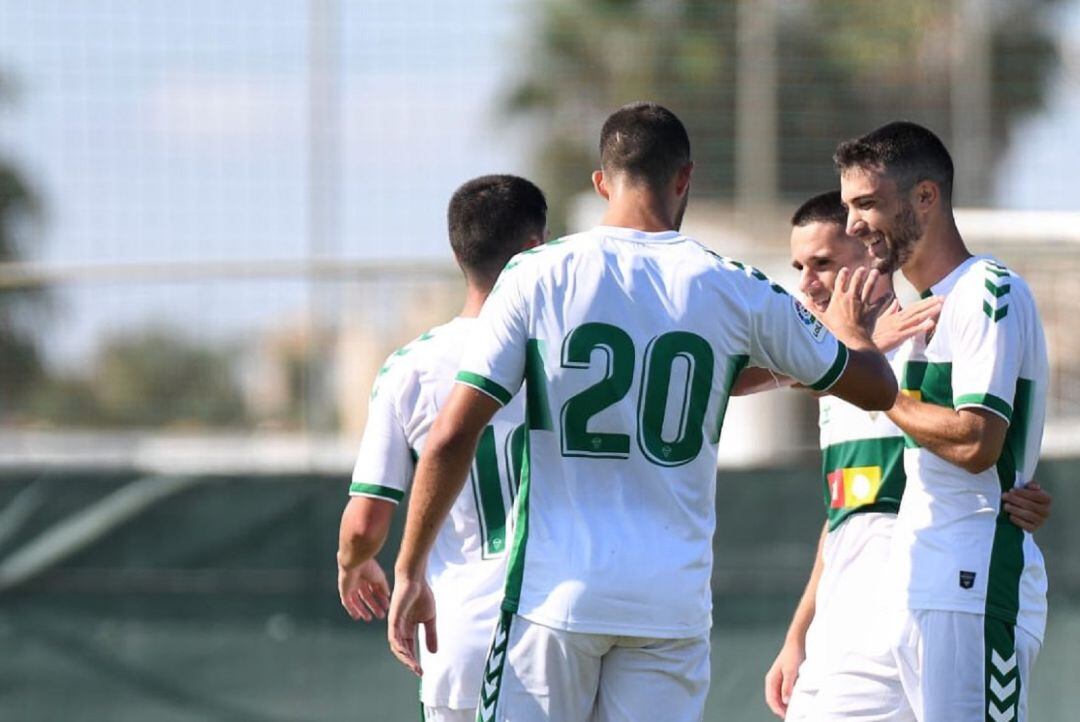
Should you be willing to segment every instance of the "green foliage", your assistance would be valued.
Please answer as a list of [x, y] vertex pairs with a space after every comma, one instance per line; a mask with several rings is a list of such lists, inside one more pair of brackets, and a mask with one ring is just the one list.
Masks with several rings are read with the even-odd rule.
[[87, 375], [56, 375], [43, 385], [35, 399], [34, 409], [38, 416], [59, 424], [114, 427], [217, 427], [242, 425], [246, 419], [244, 398], [236, 377], [235, 355], [228, 350], [208, 348], [167, 329], [153, 329], [114, 338], [102, 347]]
[[[46, 304], [47, 297], [41, 289], [0, 289], [0, 401], [0, 420], [9, 417], [21, 408], [34, 384], [41, 379], [43, 372], [37, 341], [33, 328]], [[26, 230], [41, 217], [41, 206], [30, 186], [14, 165], [0, 156], [0, 263], [19, 261], [26, 250]], [[0, 92], [5, 89], [0, 82]]]
[[[726, 198], [735, 193], [736, 0], [669, 0], [653, 3], [607, 0], [545, 0], [532, 6], [536, 15], [535, 43], [521, 64], [525, 71], [506, 96], [505, 109], [511, 116], [527, 118], [539, 132], [535, 174], [550, 196], [554, 231], [564, 233], [561, 223], [568, 199], [589, 187], [588, 174], [595, 166], [599, 126], [610, 111], [627, 102], [649, 98], [673, 108], [686, 124], [695, 150], [695, 196]], [[794, 200], [836, 184], [830, 159], [837, 142], [899, 117], [924, 123], [950, 139], [949, 83], [953, 53], [963, 52], [964, 31], [956, 26], [955, 4], [920, 0], [898, 3], [873, 3], [860, 0], [807, 0], [797, 3], [779, 3], [777, 32], [780, 192]], [[1039, 12], [1059, 0], [1020, 0], [1007, 4], [988, 4], [992, 25], [993, 135], [990, 146], [1000, 152], [1017, 117], [1043, 104], [1045, 81], [1058, 61], [1055, 48]]]

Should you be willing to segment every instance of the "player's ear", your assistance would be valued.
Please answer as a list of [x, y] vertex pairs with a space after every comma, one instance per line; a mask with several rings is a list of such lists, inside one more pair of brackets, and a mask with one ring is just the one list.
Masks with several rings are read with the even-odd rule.
[[605, 178], [602, 170], [597, 170], [592, 173], [592, 181], [595, 191], [606, 200], [610, 200], [610, 195], [607, 187]]
[[940, 198], [940, 190], [937, 184], [930, 180], [924, 180], [916, 184], [913, 190], [913, 201], [917, 210], [924, 212], [928, 211]]
[[689, 186], [694, 167], [694, 163], [690, 161], [678, 170], [675, 177], [675, 190], [680, 197], [686, 192]]

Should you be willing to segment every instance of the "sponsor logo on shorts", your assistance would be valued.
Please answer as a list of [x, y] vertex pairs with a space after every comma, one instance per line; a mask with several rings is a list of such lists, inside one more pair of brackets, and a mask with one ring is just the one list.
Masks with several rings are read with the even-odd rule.
[[976, 573], [971, 571], [959, 571], [959, 584], [962, 589], [972, 589], [976, 577]]
[[796, 298], [792, 297], [793, 306], [797, 316], [804, 327], [812, 338], [817, 342], [821, 342], [825, 336], [826, 330], [822, 323], [802, 304]]

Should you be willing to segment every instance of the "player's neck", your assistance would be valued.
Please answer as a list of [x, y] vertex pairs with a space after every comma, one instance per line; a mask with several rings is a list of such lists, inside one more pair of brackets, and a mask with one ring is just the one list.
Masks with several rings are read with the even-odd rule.
[[949, 216], [927, 226], [922, 238], [916, 244], [910, 258], [904, 265], [902, 270], [906, 278], [921, 294], [942, 280], [972, 255], [966, 247], [953, 219]]
[[656, 194], [644, 188], [626, 187], [619, 193], [610, 198], [608, 207], [601, 221], [602, 225], [628, 228], [646, 232], [662, 232], [676, 229], [674, 213]]
[[474, 318], [478, 316], [490, 292], [490, 288], [481, 289], [469, 284], [466, 288], [466, 295], [464, 304], [458, 316], [462, 318]]

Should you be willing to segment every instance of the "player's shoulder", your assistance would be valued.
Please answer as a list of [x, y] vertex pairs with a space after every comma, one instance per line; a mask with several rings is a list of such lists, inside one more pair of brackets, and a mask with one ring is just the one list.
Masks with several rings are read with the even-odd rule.
[[580, 251], [584, 246], [583, 242], [589, 235], [588, 231], [560, 237], [521, 252], [513, 256], [504, 268], [504, 272], [520, 268], [538, 268]]
[[567, 255], [582, 247], [581, 241], [586, 234], [580, 233], [554, 239], [545, 243], [515, 254], [505, 265], [492, 289], [492, 295], [496, 295], [509, 280], [520, 283], [521, 279], [542, 277], [547, 270], [563, 262]]
[[1020, 275], [999, 260], [990, 256], [977, 256], [965, 269], [948, 295], [952, 297], [951, 310], [961, 315], [983, 314], [992, 321], [999, 321], [1008, 316], [1010, 307], [1027, 306], [1034, 303], [1030, 287]]
[[747, 291], [757, 290], [763, 292], [767, 291], [774, 294], [788, 295], [787, 291], [781, 286], [770, 279], [768, 275], [754, 266], [727, 256], [722, 255], [708, 248], [699, 242], [693, 241], [705, 258], [707, 258], [717, 273], [717, 277], [723, 282], [732, 283]]
[[377, 373], [371, 392], [372, 399], [382, 395], [400, 394], [406, 387], [417, 384], [430, 368], [444, 361], [446, 356], [459, 354], [461, 346], [460, 342], [463, 328], [459, 318], [427, 330], [406, 344], [389, 354]]

